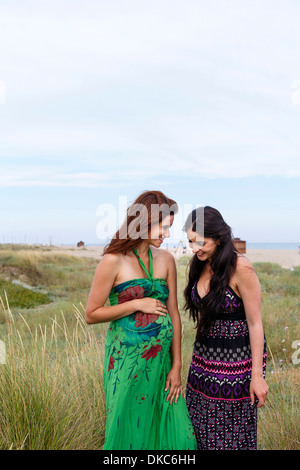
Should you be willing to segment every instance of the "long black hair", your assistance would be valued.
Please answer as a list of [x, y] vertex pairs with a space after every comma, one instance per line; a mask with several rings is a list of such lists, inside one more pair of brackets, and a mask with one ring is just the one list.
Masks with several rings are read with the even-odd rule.
[[200, 235], [204, 236], [204, 238], [210, 238], [219, 243], [210, 263], [213, 274], [210, 281], [209, 293], [201, 300], [201, 309], [197, 308], [192, 300], [192, 289], [194, 285], [198, 281], [206, 262], [198, 259], [197, 254], [194, 255], [189, 263], [188, 283], [184, 291], [185, 304], [184, 308], [189, 311], [191, 319], [196, 322], [197, 334], [196, 339], [207, 332], [212, 322], [221, 311], [221, 305], [224, 298], [225, 290], [236, 268], [238, 251], [235, 247], [231, 227], [224, 220], [220, 212], [209, 206], [195, 208], [188, 216], [182, 229], [186, 231], [190, 229], [195, 232], [202, 228]]

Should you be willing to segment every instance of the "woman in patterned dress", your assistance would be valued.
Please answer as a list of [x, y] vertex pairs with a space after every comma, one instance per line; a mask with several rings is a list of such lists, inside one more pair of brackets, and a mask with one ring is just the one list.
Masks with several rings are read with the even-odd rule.
[[185, 307], [196, 324], [197, 331], [186, 390], [186, 401], [197, 439], [198, 449], [207, 450], [224, 450], [257, 449], [257, 408], [264, 404], [268, 388], [264, 379], [266, 362], [266, 343], [264, 335], [261, 314], [261, 293], [259, 280], [249, 260], [235, 249], [231, 229], [225, 222], [220, 212], [210, 206], [197, 208], [188, 215], [184, 228], [194, 255], [190, 262], [188, 283], [185, 289]]
[[[105, 342], [104, 385], [106, 400], [106, 426], [104, 450], [195, 450], [197, 446], [196, 439], [182, 391], [180, 372], [181, 368], [181, 325], [177, 303], [176, 271], [175, 260], [169, 252], [159, 249], [164, 238], [169, 237], [169, 230], [177, 210], [177, 204], [159, 191], [147, 191], [140, 195], [128, 210], [125, 222], [104, 250], [104, 255], [96, 270], [86, 309], [86, 322], [91, 323], [110, 322]], [[104, 306], [109, 297], [110, 306]]]

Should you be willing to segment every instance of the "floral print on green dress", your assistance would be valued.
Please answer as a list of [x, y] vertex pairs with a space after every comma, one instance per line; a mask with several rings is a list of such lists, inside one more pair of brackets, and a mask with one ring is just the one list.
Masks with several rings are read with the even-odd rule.
[[[153, 450], [168, 449], [179, 450], [196, 449], [196, 440], [184, 398], [180, 396], [177, 403], [171, 404], [165, 400], [169, 392], [164, 390], [168, 373], [172, 366], [170, 347], [173, 335], [173, 327], [169, 313], [165, 316], [135, 312], [135, 313], [111, 322], [109, 326], [105, 344], [104, 383], [107, 409], [105, 443], [103, 449], [110, 450], [137, 450], [144, 449]], [[118, 285], [113, 288], [109, 297], [111, 305], [128, 301], [137, 298], [150, 297], [159, 299], [163, 303], [167, 302], [169, 291], [167, 283], [164, 279], [155, 279], [146, 272], [148, 277], [140, 279], [131, 280]]]

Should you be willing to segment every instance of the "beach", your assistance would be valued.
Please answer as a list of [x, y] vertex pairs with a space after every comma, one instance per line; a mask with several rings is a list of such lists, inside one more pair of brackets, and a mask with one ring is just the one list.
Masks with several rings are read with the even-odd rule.
[[[300, 266], [300, 253], [296, 250], [272, 249], [247, 249], [245, 255], [252, 263], [261, 262], [267, 262], [279, 264], [283, 268], [289, 269], [293, 267]], [[82, 257], [87, 257], [101, 260], [103, 247], [94, 245], [89, 245], [81, 247], [69, 245], [67, 246], [49, 246], [51, 252], [58, 253], [62, 253]], [[175, 258], [179, 258], [184, 255], [192, 256], [192, 252], [188, 247], [185, 254], [180, 246], [177, 250], [173, 248], [168, 250], [173, 254]]]
[[266, 250], [258, 249], [248, 249], [245, 255], [252, 263], [259, 262], [269, 262], [279, 264], [281, 267], [289, 269], [292, 267], [300, 266], [300, 255], [298, 251], [290, 250], [274, 250], [264, 249]]

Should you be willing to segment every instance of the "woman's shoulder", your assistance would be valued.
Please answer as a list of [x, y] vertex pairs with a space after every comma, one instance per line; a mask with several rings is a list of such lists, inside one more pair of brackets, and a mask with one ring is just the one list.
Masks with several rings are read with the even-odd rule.
[[235, 272], [235, 278], [242, 278], [246, 277], [255, 273], [255, 270], [251, 262], [244, 254], [238, 253], [237, 254], [237, 260]]
[[103, 254], [100, 260], [99, 265], [101, 264], [103, 267], [103, 265], [112, 267], [118, 265], [124, 256], [122, 253], [106, 253], [104, 254]]
[[239, 253], [237, 253], [237, 269], [240, 268], [240, 269], [245, 267], [249, 267], [253, 268], [251, 261], [243, 254]]
[[151, 250], [153, 257], [157, 258], [159, 261], [170, 262], [175, 262], [175, 259], [173, 255], [170, 251], [167, 250], [162, 248], [158, 248], [151, 246]]
[[122, 253], [120, 252], [112, 252], [110, 253], [106, 253], [102, 254], [102, 259], [109, 260], [114, 260], [119, 258]]

